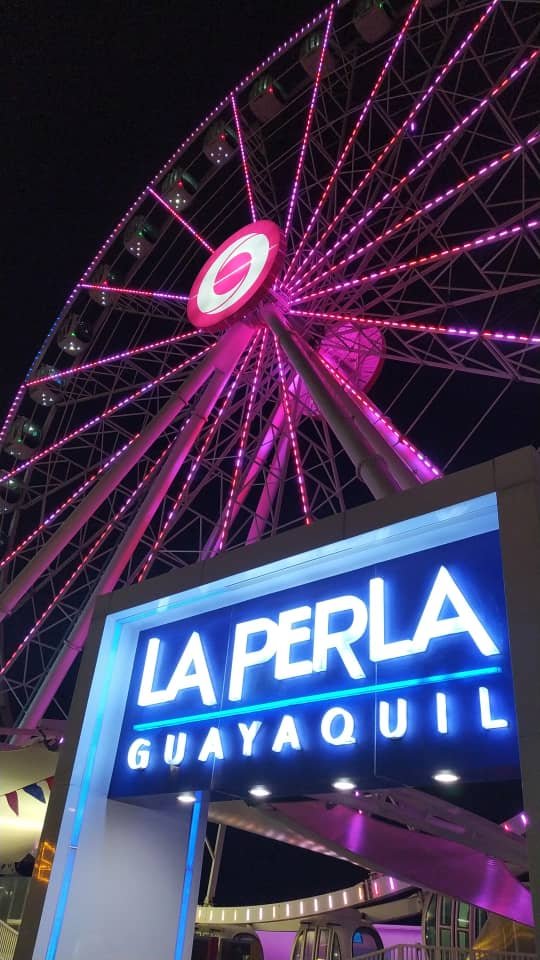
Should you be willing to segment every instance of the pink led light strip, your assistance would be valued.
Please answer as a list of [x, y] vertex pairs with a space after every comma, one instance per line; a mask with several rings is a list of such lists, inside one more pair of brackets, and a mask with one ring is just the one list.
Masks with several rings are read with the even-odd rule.
[[292, 304], [302, 303], [332, 293], [356, 287], [362, 284], [368, 285], [372, 282], [395, 274], [401, 271], [421, 266], [429, 266], [450, 257], [458, 256], [465, 252], [507, 239], [522, 233], [528, 229], [534, 230], [540, 227], [540, 220], [531, 220], [526, 223], [502, 228], [497, 231], [491, 231], [473, 240], [457, 244], [449, 248], [419, 257], [348, 280], [292, 300]]
[[158, 193], [149, 185], [148, 191], [161, 206], [189, 232], [208, 252], [212, 253], [214, 249], [194, 227], [184, 218]]
[[232, 508], [234, 502], [244, 460], [245, 452], [255, 399], [259, 386], [261, 372], [267, 337], [267, 330], [265, 330], [262, 339], [253, 380], [249, 394], [248, 403], [241, 429], [240, 439], [233, 472], [230, 488], [220, 532], [218, 536], [216, 546], [212, 551], [212, 555], [219, 553], [223, 548], [229, 528]]
[[384, 328], [416, 333], [427, 333], [437, 335], [447, 335], [461, 338], [466, 337], [521, 344], [540, 345], [540, 335], [535, 336], [499, 331], [482, 330], [473, 327], [445, 326], [387, 319], [362, 317], [338, 313], [301, 310], [292, 309], [288, 311], [291, 315], [306, 318], [337, 321], [341, 322], [356, 323], [364, 326]]
[[[472, 173], [465, 179], [429, 200], [424, 205], [390, 227], [370, 241], [353, 251], [347, 256], [302, 285], [298, 286], [294, 293], [303, 293], [362, 255], [369, 250], [374, 249], [401, 229], [441, 204], [446, 202], [454, 197], [461, 191], [485, 177], [491, 176], [500, 166], [514, 158], [528, 146], [534, 145], [540, 138], [540, 132], [536, 131], [528, 137], [524, 143], [517, 144], [512, 148], [490, 161], [482, 164], [480, 168]], [[391, 194], [387, 193], [372, 209], [373, 214]], [[369, 210], [362, 219], [363, 224], [369, 217]], [[296, 283], [302, 283], [301, 277]]]
[[311, 513], [309, 507], [304, 475], [303, 473], [297, 437], [292, 418], [289, 400], [289, 393], [285, 375], [283, 360], [279, 342], [274, 334], [274, 340], [278, 365], [282, 400], [295, 467], [300, 499], [306, 525], [310, 525], [312, 521]]
[[137, 577], [137, 582], [141, 582], [145, 577], [163, 541], [175, 518], [180, 505], [217, 431], [240, 379], [244, 372], [254, 350], [260, 335], [258, 333], [252, 343], [236, 375], [228, 389], [222, 404], [211, 426], [207, 432], [200, 450], [191, 464], [187, 477], [170, 510], [149, 552]]
[[[161, 464], [171, 445], [170, 443], [162, 452], [132, 492], [126, 499], [121, 507], [106, 525], [93, 544], [70, 575], [58, 592], [53, 598], [32, 627], [18, 645], [4, 665], [0, 669], [0, 676], [3, 676], [39, 629], [54, 607], [63, 597], [79, 574], [99, 548], [113, 528], [115, 523], [120, 519], [144, 486]], [[181, 429], [183, 430], [189, 421], [189, 417], [184, 423]]]
[[102, 284], [93, 284], [84, 282], [79, 284], [79, 288], [83, 289], [103, 291], [115, 294], [120, 294], [145, 297], [157, 299], [169, 300], [175, 302], [187, 302], [189, 296], [168, 292], [154, 291], [150, 291], [142, 289], [124, 288]]
[[23, 385], [28, 388], [55, 380], [61, 375], [62, 379], [106, 365], [130, 358], [144, 352], [149, 352], [185, 341], [203, 333], [195, 328], [192, 331], [160, 340], [131, 349], [112, 354], [94, 361], [71, 367], [27, 382]]
[[114, 414], [152, 389], [178, 373], [205, 355], [214, 345], [204, 348], [180, 364], [148, 382], [136, 391], [88, 421], [17, 467], [4, 474], [1, 481], [6, 481], [22, 472], [46, 456], [62, 447], [69, 442], [108, 417]]
[[109, 468], [127, 449], [138, 438], [139, 434], [135, 434], [130, 440], [113, 455], [110, 457], [65, 500], [43, 521], [0, 561], [0, 570], [8, 564], [36, 539], [39, 534], [45, 530], [55, 520], [91, 486], [93, 482]]
[[357, 137], [364, 120], [401, 45], [412, 19], [422, 0], [414, 0], [407, 16], [396, 38], [389, 54], [377, 79], [359, 115], [348, 139], [310, 219], [306, 229], [295, 251], [292, 259], [285, 273], [283, 281], [283, 286], [293, 270], [297, 260], [340, 172], [353, 144]]
[[318, 94], [322, 75], [322, 71], [335, 11], [335, 2], [330, 8], [323, 39], [319, 61], [313, 88], [297, 165], [290, 198], [284, 231], [285, 242], [288, 236], [296, 203], [300, 180], [302, 172]]
[[[405, 119], [381, 151], [371, 166], [337, 212], [330, 223], [308, 253], [297, 270], [294, 276], [303, 269], [332, 231], [335, 226], [382, 163], [392, 148], [400, 138], [421, 109], [426, 101], [440, 84], [461, 54], [467, 47], [501, 0], [491, 0], [488, 6], [432, 82], [420, 98], [413, 106]], [[325, 254], [326, 258], [348, 239], [348, 231]]]
[[420, 461], [423, 466], [427, 468], [434, 477], [440, 477], [442, 472], [405, 437], [399, 432], [391, 421], [387, 418], [350, 384], [339, 372], [336, 368], [332, 367], [324, 357], [319, 354], [321, 361], [334, 380], [362, 406], [368, 415], [368, 419], [373, 423], [380, 422], [395, 439], [396, 444], [401, 444]]
[[230, 93], [230, 101], [234, 117], [240, 153], [244, 174], [246, 189], [251, 216], [253, 222], [257, 221], [257, 216], [247, 160], [247, 156], [240, 119], [234, 92]]

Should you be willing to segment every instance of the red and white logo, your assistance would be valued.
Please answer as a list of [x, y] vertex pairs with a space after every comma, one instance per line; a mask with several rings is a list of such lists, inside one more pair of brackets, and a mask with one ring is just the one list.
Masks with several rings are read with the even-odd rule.
[[229, 324], [234, 320], [244, 316], [259, 302], [271, 286], [279, 271], [283, 257], [280, 228], [271, 221], [261, 220], [247, 226], [238, 231], [216, 249], [199, 273], [191, 290], [187, 306], [187, 318], [196, 327], [209, 329]]

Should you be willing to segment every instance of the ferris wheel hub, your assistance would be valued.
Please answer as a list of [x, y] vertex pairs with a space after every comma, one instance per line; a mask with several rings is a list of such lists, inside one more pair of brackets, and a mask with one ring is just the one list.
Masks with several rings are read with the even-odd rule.
[[228, 326], [236, 320], [246, 319], [264, 299], [278, 275], [284, 260], [284, 245], [282, 232], [279, 226], [270, 220], [259, 220], [244, 227], [234, 233], [214, 251], [200, 271], [191, 289], [187, 305], [188, 320], [197, 328], [216, 330]]

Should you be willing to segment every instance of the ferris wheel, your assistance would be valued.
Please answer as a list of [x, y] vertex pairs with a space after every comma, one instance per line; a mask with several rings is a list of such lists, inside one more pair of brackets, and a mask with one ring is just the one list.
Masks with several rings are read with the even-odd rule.
[[225, 95], [145, 188], [104, 243], [73, 290], [11, 404], [0, 433], [2, 535], [0, 612], [3, 650], [0, 697], [19, 726], [36, 727], [43, 715], [62, 715], [69, 704], [64, 680], [75, 667], [97, 595], [351, 507], [437, 478], [441, 473], [539, 439], [540, 333], [538, 322], [539, 137], [534, 100], [538, 82], [536, 0], [396, 0], [348, 0], [331, 3]]

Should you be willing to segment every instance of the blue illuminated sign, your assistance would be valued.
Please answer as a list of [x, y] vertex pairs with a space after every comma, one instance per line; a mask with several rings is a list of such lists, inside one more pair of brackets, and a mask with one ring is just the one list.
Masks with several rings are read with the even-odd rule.
[[346, 775], [360, 786], [428, 783], [435, 772], [450, 768], [467, 781], [519, 777], [514, 711], [498, 532], [490, 532], [252, 599], [140, 632], [110, 793], [117, 797], [207, 789], [226, 796], [244, 797], [254, 785], [264, 784], [275, 796], [328, 791], [333, 780]]

